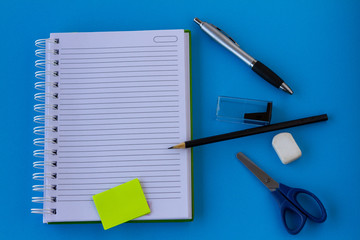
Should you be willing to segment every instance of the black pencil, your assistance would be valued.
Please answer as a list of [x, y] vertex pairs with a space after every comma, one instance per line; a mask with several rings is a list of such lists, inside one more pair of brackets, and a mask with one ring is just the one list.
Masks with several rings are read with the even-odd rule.
[[199, 139], [187, 141], [171, 147], [169, 149], [189, 148], [193, 147], [212, 143], [222, 141], [229, 140], [233, 139], [267, 132], [279, 130], [287, 128], [294, 127], [317, 122], [329, 120], [327, 114], [320, 115], [299, 119], [284, 122], [258, 127], [248, 129], [219, 135], [207, 137]]

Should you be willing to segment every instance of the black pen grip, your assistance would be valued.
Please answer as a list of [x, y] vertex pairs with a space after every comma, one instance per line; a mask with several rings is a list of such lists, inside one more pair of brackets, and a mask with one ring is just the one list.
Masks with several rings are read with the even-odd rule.
[[280, 86], [284, 81], [276, 74], [274, 72], [259, 61], [258, 61], [253, 65], [252, 70], [260, 76], [271, 84], [278, 88], [280, 87]]

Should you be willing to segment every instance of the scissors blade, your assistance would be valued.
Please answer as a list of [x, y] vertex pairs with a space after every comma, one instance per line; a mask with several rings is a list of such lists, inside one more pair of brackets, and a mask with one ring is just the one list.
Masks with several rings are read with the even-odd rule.
[[279, 189], [279, 183], [278, 183], [274, 180], [267, 174], [254, 163], [247, 157], [242, 153], [240, 151], [236, 156], [263, 184], [271, 191], [275, 191], [278, 187]]

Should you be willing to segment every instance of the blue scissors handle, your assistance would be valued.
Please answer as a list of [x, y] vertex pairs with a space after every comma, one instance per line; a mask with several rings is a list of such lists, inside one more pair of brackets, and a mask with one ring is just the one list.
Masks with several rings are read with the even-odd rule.
[[[288, 232], [292, 234], [296, 234], [300, 232], [304, 225], [308, 217], [312, 221], [320, 223], [325, 221], [327, 217], [326, 211], [323, 205], [319, 199], [312, 193], [306, 190], [298, 188], [292, 188], [280, 183], [279, 184], [279, 188], [272, 192], [274, 197], [278, 200], [280, 207], [282, 220]], [[297, 197], [300, 194], [305, 194], [309, 196], [314, 199], [318, 206], [321, 212], [320, 216], [315, 216], [310, 213], [298, 202]], [[287, 223], [286, 214], [287, 212], [291, 212], [296, 215], [297, 215], [298, 219], [298, 224], [294, 227], [290, 227], [288, 221]]]

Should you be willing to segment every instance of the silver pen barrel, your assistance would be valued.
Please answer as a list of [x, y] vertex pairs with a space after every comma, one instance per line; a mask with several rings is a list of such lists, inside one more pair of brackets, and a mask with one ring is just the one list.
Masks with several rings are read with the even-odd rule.
[[194, 21], [199, 25], [201, 29], [217, 42], [230, 51], [242, 60], [249, 66], [250, 66], [252, 70], [262, 78], [275, 87], [281, 89], [285, 92], [290, 93], [288, 94], [293, 94], [293, 92], [289, 86], [275, 73], [270, 69], [262, 63], [260, 61], [256, 60], [241, 49], [237, 43], [230, 37], [220, 29], [213, 25], [202, 21], [195, 17]]
[[251, 67], [256, 63], [256, 60], [245, 52], [234, 42], [228, 37], [218, 29], [212, 25], [208, 23], [200, 21], [197, 17], [193, 20], [200, 26], [200, 28], [216, 41], [234, 54]]

